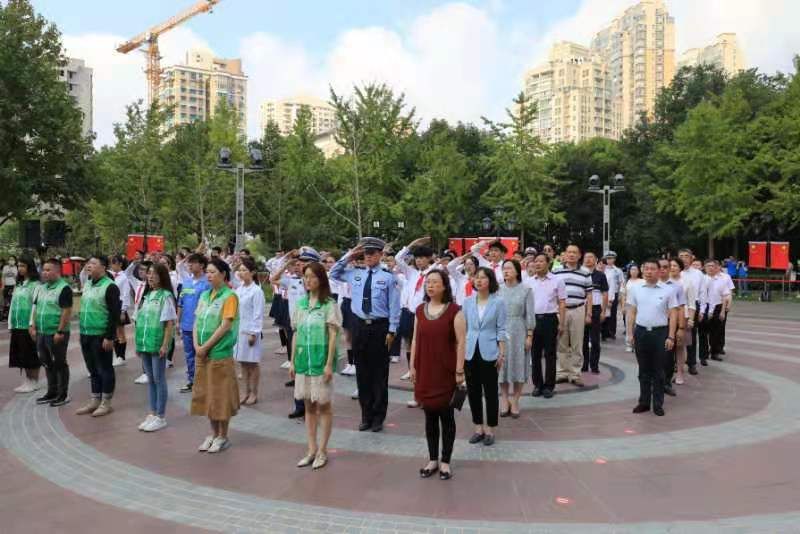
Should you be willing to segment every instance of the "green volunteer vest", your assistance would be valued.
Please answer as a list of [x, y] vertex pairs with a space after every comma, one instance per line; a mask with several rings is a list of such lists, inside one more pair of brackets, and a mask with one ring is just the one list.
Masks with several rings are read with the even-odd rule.
[[[211, 337], [222, 322], [222, 310], [224, 302], [231, 296], [238, 299], [235, 293], [225, 285], [217, 291], [213, 301], [211, 297], [212, 290], [206, 290], [201, 294], [195, 314], [195, 327], [199, 344], [203, 345]], [[237, 314], [231, 329], [225, 334], [209, 352], [209, 359], [223, 359], [232, 356], [237, 339], [239, 319], [237, 305]]]
[[140, 307], [137, 313], [135, 325], [135, 343], [137, 352], [146, 353], [158, 353], [163, 343], [165, 330], [165, 327], [161, 320], [161, 315], [165, 304], [168, 299], [172, 298], [172, 293], [165, 289], [159, 289], [146, 294], [142, 300]]
[[79, 319], [80, 333], [83, 335], [92, 335], [96, 336], [104, 334], [107, 331], [110, 314], [105, 301], [107, 287], [114, 283], [108, 276], [104, 276], [96, 282], [90, 279], [86, 284], [82, 293], [81, 298]]
[[[61, 277], [57, 281], [47, 284], [41, 284], [36, 291], [35, 302], [35, 314], [34, 321], [38, 334], [49, 335], [54, 335], [58, 330], [62, 310], [58, 301], [63, 289], [69, 285]], [[70, 323], [68, 320], [64, 330], [68, 332], [70, 329]]]
[[295, 329], [296, 347], [296, 352], [293, 360], [295, 372], [300, 375], [318, 376], [322, 375], [327, 362], [328, 348], [328, 325], [326, 321], [331, 306], [336, 306], [335, 301], [329, 300], [324, 304], [316, 303], [313, 307], [309, 307], [309, 299], [307, 294], [297, 302], [296, 316], [297, 324], [293, 325]]
[[16, 329], [22, 329], [27, 330], [30, 324], [30, 319], [32, 310], [34, 294], [39, 285], [38, 281], [26, 280], [21, 284], [17, 284], [14, 289], [9, 312], [9, 328], [13, 330]]

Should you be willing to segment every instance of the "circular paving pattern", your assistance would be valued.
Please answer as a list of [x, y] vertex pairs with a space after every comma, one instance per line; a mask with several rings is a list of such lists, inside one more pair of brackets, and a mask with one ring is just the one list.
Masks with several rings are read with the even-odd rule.
[[[358, 416], [357, 403], [350, 400], [351, 380], [337, 376], [336, 419], [329, 467], [317, 472], [293, 468], [306, 443], [304, 426], [286, 418], [290, 390], [281, 387], [286, 376], [276, 370], [281, 358], [270, 355], [265, 362], [264, 399], [254, 408], [243, 409], [231, 422], [234, 447], [216, 457], [192, 452], [207, 430], [201, 419], [187, 416], [188, 396], [174, 393], [183, 373], [180, 364], [171, 373], [168, 429], [151, 436], [134, 430], [145, 409], [145, 389], [130, 384], [139, 367], [135, 360], [118, 370], [117, 413], [97, 420], [72, 414], [88, 389], [76, 344], [70, 350], [74, 402], [60, 410], [36, 405], [32, 396], [1, 396], [4, 407], [0, 415], [0, 451], [53, 489], [41, 489], [56, 498], [62, 491], [80, 498], [86, 516], [130, 514], [114, 530], [140, 532], [136, 517], [160, 520], [165, 531], [182, 527], [230, 532], [451, 532], [646, 532], [795, 531], [800, 517], [797, 450], [800, 445], [800, 421], [794, 408], [800, 401], [800, 358], [796, 348], [800, 323], [789, 321], [752, 321], [731, 317], [728, 326], [728, 361], [707, 367], [678, 390], [679, 398], [666, 398], [667, 417], [629, 414], [638, 390], [635, 361], [617, 342], [602, 347], [608, 376], [595, 389], [559, 395], [548, 401], [523, 397], [523, 419], [501, 421], [494, 447], [472, 446], [464, 441], [471, 429], [468, 407], [458, 417], [459, 432], [454, 451], [454, 479], [448, 482], [419, 480], [414, 473], [426, 455], [420, 412], [401, 406], [411, 393], [394, 388], [386, 431], [379, 434], [352, 431]], [[46, 506], [39, 516], [4, 525], [3, 532], [33, 532], [37, 521], [58, 511]], [[5, 376], [2, 387], [17, 385]], [[9, 517], [14, 496], [8, 495]], [[0, 336], [0, 351], [8, 336]]]

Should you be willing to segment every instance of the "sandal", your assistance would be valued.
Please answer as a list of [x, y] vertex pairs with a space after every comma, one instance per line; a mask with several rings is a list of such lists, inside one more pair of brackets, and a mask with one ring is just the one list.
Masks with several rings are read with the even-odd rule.
[[452, 472], [450, 471], [440, 471], [439, 475], [439, 479], [442, 480], [448, 480], [452, 478]]
[[421, 478], [429, 478], [439, 470], [439, 468], [438, 463], [435, 467], [429, 469], [429, 468], [425, 467], [420, 469], [419, 472]]

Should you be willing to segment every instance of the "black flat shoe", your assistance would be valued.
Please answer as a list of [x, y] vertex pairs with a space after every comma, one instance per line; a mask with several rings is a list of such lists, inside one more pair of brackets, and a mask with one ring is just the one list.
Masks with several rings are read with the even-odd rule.
[[667, 388], [665, 388], [664, 391], [665, 394], [673, 397], [677, 397], [677, 395], [673, 388], [671, 387]]
[[295, 380], [290, 380], [285, 383], [285, 387], [294, 387], [295, 383]]
[[653, 410], [654, 414], [657, 416], [664, 416], [665, 414], [665, 413], [662, 407], [655, 407]]
[[291, 419], [303, 418], [305, 414], [304, 412], [298, 411], [293, 411], [292, 413], [288, 414], [288, 418]]
[[490, 446], [494, 444], [495, 443], [495, 439], [494, 435], [486, 435], [483, 440], [484, 447], [485, 446]]
[[43, 396], [36, 399], [36, 403], [39, 404], [48, 404], [53, 401], [57, 398], [57, 395], [48, 393]]
[[689, 366], [689, 370], [688, 371], [690, 375], [697, 375], [698, 373], [696, 366], [692, 365], [693, 366]]
[[452, 478], [452, 472], [448, 471], [440, 471], [439, 475], [439, 479], [442, 480], [448, 480]]
[[542, 390], [539, 388], [534, 388], [534, 389], [531, 394], [532, 397], [538, 397], [543, 395]]
[[503, 418], [508, 417], [511, 415], [510, 409], [509, 411], [501, 412], [500, 411], [499, 417]]
[[380, 423], [372, 425], [371, 430], [371, 431], [375, 433], [380, 432], [383, 430], [383, 426], [382, 423]]
[[425, 468], [420, 469], [419, 472], [421, 478], [429, 478], [438, 471], [438, 464], [437, 466], [431, 469]]
[[485, 434], [481, 433], [474, 433], [468, 441], [471, 444], [476, 444], [484, 441], [485, 437]]
[[723, 361], [723, 358], [719, 355], [712, 355], [711, 358], [712, 360], [717, 361]]
[[545, 389], [544, 391], [543, 389], [542, 395], [545, 399], [549, 399], [553, 397], [554, 393], [554, 391], [550, 389]]
[[372, 424], [368, 422], [363, 422], [359, 424], [358, 430], [361, 431], [361, 432], [369, 430], [372, 426]]
[[708, 366], [708, 364], [707, 360], [701, 360], [701, 365], [704, 366]]
[[510, 415], [511, 418], [514, 419], [519, 419], [520, 417], [520, 413], [515, 413], [511, 412]]
[[644, 413], [650, 411], [650, 407], [645, 405], [637, 405], [632, 411], [633, 414]]
[[600, 374], [600, 373], [599, 369], [592, 369], [591, 372], [593, 374]]

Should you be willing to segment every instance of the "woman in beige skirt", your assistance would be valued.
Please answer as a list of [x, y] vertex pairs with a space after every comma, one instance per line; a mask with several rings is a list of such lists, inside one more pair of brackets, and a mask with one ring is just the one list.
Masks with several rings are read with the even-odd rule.
[[237, 413], [239, 406], [239, 392], [233, 357], [238, 330], [239, 315], [237, 294], [225, 284], [230, 277], [230, 269], [224, 261], [213, 258], [209, 263], [206, 270], [211, 289], [203, 292], [198, 303], [193, 333], [196, 350], [196, 362], [194, 382], [192, 393], [191, 414], [209, 417], [212, 432], [197, 449], [202, 452], [216, 453], [229, 448], [228, 430], [230, 418]]
[[[331, 400], [333, 387], [333, 371], [336, 365], [337, 343], [342, 321], [339, 307], [331, 297], [329, 282], [324, 267], [316, 261], [304, 267], [303, 276], [307, 294], [298, 301], [292, 317], [292, 323], [296, 330], [293, 340], [290, 374], [295, 381], [294, 399], [305, 401], [305, 417], [308, 435], [308, 453], [297, 463], [298, 468], [312, 465], [313, 469], [323, 468], [327, 462], [327, 445], [331, 434], [332, 420]], [[321, 427], [322, 436], [318, 447], [317, 440], [318, 423]]]

